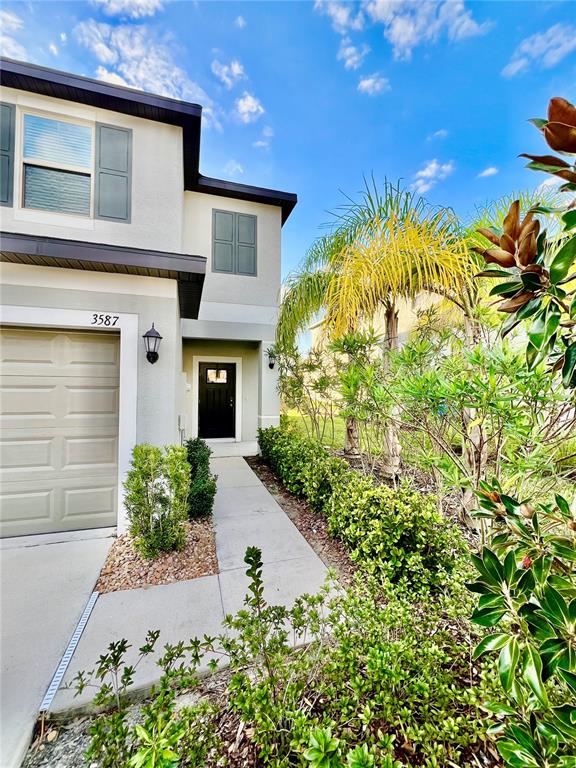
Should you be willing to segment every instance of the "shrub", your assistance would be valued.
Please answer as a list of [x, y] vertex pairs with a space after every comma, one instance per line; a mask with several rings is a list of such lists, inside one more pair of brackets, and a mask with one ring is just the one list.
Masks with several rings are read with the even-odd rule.
[[320, 444], [285, 429], [270, 428], [260, 431], [259, 439], [262, 455], [290, 491], [306, 499], [314, 509], [327, 517], [330, 532], [348, 548], [352, 559], [368, 572], [408, 589], [425, 590], [444, 586], [463, 562], [465, 544], [457, 528], [439, 513], [433, 496], [422, 494], [404, 485], [397, 489], [375, 483], [372, 478], [351, 469], [345, 461], [331, 456]]
[[187, 508], [189, 520], [194, 520], [210, 516], [212, 512], [216, 490], [216, 476], [210, 472], [209, 459], [212, 452], [206, 442], [200, 438], [196, 438], [187, 441], [186, 445], [187, 457], [190, 468], [190, 484]]
[[149, 444], [135, 445], [132, 454], [132, 466], [128, 473], [124, 484], [125, 494], [125, 505], [135, 546], [144, 557], [153, 558], [163, 551], [178, 550], [183, 547], [185, 540], [185, 531], [182, 523], [186, 516], [186, 504], [190, 481], [185, 449], [178, 446], [168, 446], [163, 450]]
[[[419, 606], [396, 593], [382, 594], [381, 584], [369, 578], [347, 590], [335, 590], [329, 581], [317, 596], [302, 595], [291, 608], [267, 604], [263, 597], [262, 560], [259, 549], [248, 548], [245, 559], [249, 584], [242, 611], [225, 619], [223, 635], [167, 646], [158, 664], [164, 672], [158, 690], [135, 718], [126, 717], [128, 687], [132, 685], [133, 670], [124, 659], [128, 643], [113, 643], [92, 673], [79, 673], [75, 682], [79, 690], [96, 683], [99, 703], [109, 706], [94, 722], [89, 757], [104, 765], [127, 766], [153, 746], [170, 751], [170, 764], [182, 767], [228, 765], [229, 751], [215, 737], [223, 723], [233, 722], [233, 736], [237, 730], [236, 714], [257, 751], [256, 764], [264, 766], [305, 766], [312, 768], [359, 768], [428, 766], [432, 768], [470, 767], [487, 764], [480, 699], [492, 695], [496, 683], [470, 662], [471, 641], [464, 617], [471, 602], [462, 591]], [[184, 718], [174, 699], [175, 691], [198, 684], [197, 667], [211, 658], [210, 669], [218, 669], [215, 656], [230, 664], [225, 693], [211, 711], [202, 700]], [[140, 652], [144, 655], [151, 653], [160, 633], [152, 632]], [[189, 753], [190, 744], [197, 744], [195, 753]], [[120, 755], [115, 761], [104, 759]]]

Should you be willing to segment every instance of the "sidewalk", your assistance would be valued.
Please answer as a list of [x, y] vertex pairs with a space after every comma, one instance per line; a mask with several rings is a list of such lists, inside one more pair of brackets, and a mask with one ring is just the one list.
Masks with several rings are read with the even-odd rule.
[[[99, 597], [64, 679], [64, 684], [71, 681], [78, 671], [91, 669], [111, 641], [126, 638], [132, 646], [127, 658], [134, 660], [148, 629], [161, 629], [159, 648], [166, 644], [198, 636], [219, 634], [225, 613], [234, 613], [241, 608], [248, 582], [245, 572], [244, 556], [247, 546], [256, 546], [263, 550], [265, 597], [269, 602], [290, 605], [297, 596], [305, 592], [315, 593], [324, 581], [327, 569], [248, 465], [241, 457], [211, 459], [212, 471], [218, 475], [218, 487], [214, 510], [217, 554], [220, 568], [220, 574], [172, 584], [105, 594]], [[60, 688], [51, 708], [53, 712], [60, 712], [90, 703], [94, 690], [75, 698], [73, 691]], [[147, 658], [138, 668], [135, 678], [135, 688], [146, 688], [157, 680], [159, 671], [153, 658]]]

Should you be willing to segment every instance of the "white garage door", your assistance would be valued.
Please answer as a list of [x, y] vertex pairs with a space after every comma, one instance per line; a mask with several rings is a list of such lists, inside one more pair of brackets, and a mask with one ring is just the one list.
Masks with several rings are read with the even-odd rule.
[[11, 536], [102, 527], [116, 525], [119, 367], [119, 338], [118, 334], [4, 327], [0, 331], [1, 454], [0, 536]]

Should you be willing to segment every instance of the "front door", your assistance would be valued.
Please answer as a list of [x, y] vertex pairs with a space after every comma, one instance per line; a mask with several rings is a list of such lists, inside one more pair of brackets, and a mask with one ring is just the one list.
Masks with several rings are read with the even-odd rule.
[[236, 405], [235, 401], [236, 383], [236, 365], [232, 363], [199, 363], [199, 437], [207, 439], [216, 438], [236, 438], [235, 425]]

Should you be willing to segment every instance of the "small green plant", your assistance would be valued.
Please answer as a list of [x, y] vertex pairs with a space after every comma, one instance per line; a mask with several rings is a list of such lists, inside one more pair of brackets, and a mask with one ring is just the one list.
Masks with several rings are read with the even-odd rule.
[[124, 484], [125, 494], [124, 501], [130, 525], [130, 532], [134, 539], [134, 545], [145, 558], [154, 558], [164, 551], [179, 550], [185, 545], [185, 530], [182, 522], [186, 519], [186, 506], [190, 480], [185, 448], [177, 446], [167, 446], [163, 452], [160, 448], [147, 444], [141, 444], [134, 447], [132, 455], [132, 464]]
[[186, 445], [187, 457], [190, 468], [190, 486], [188, 496], [188, 518], [192, 520], [208, 517], [212, 514], [213, 506], [217, 487], [216, 483], [217, 477], [210, 472], [209, 458], [212, 452], [206, 442], [200, 438], [196, 438], [187, 441]]

